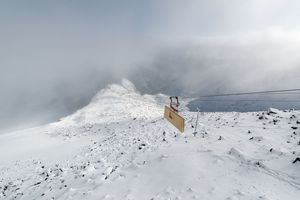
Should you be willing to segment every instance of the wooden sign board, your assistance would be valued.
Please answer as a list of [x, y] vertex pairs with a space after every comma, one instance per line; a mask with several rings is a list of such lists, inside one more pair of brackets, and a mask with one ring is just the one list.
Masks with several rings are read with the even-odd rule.
[[167, 106], [165, 106], [164, 117], [179, 130], [179, 131], [184, 132], [185, 121], [184, 118], [183, 118], [177, 113]]

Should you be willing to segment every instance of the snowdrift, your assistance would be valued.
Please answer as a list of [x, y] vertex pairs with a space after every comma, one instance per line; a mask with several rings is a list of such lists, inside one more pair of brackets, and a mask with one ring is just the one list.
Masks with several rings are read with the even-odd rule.
[[224, 200], [243, 199], [247, 200], [260, 199], [280, 199], [298, 200], [300, 195], [300, 162], [296, 159], [300, 157], [300, 112], [292, 110], [284, 111], [273, 109], [263, 112], [240, 113], [236, 112], [220, 113], [201, 113], [199, 120], [199, 127], [196, 135], [193, 134], [197, 114], [184, 108], [181, 113], [186, 119], [186, 132], [182, 135], [163, 118], [163, 107], [168, 99], [165, 95], [140, 95], [130, 81], [124, 80], [120, 85], [114, 84], [97, 93], [90, 104], [71, 115], [51, 124], [0, 136], [0, 199], [52, 199], [116, 199], [138, 200], [145, 199], [193, 199]]

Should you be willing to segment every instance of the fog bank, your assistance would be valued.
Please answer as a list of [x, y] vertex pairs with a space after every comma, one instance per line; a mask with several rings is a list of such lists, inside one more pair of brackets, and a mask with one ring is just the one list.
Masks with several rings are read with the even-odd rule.
[[[175, 0], [157, 1], [146, 1], [130, 0], [125, 3], [119, 0], [105, 1], [46, 1], [31, 0], [21, 1], [0, 1], [0, 88], [1, 92], [0, 105], [0, 133], [50, 122], [76, 111], [88, 103], [95, 93], [108, 84], [127, 78], [133, 82], [141, 93], [193, 96], [197, 95], [260, 90], [297, 88], [300, 84], [299, 64], [300, 36], [299, 14], [300, 2], [293, 0], [253, 0], [240, 1], [236, 0], [186, 1]], [[295, 96], [287, 97], [280, 98], [300, 99]]]

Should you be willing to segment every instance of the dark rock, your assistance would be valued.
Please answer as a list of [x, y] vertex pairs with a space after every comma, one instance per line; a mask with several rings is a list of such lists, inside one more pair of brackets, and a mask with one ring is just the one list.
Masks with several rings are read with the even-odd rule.
[[263, 167], [263, 165], [258, 161], [254, 163], [259, 167]]
[[291, 128], [295, 130], [299, 128], [298, 127], [292, 126]]
[[298, 157], [293, 161], [293, 165], [294, 164], [299, 161], [300, 163], [300, 158]]
[[33, 185], [35, 186], [41, 184], [41, 182], [38, 182]]
[[270, 108], [267, 113], [267, 115], [273, 114], [277, 114], [276, 109], [274, 109]]

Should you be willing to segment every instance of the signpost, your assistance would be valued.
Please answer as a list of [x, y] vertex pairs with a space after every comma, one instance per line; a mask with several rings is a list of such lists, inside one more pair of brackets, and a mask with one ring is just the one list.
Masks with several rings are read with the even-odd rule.
[[179, 130], [179, 131], [184, 132], [185, 123], [185, 119], [180, 116], [177, 112], [173, 110], [170, 107], [166, 106], [165, 105], [164, 117]]

